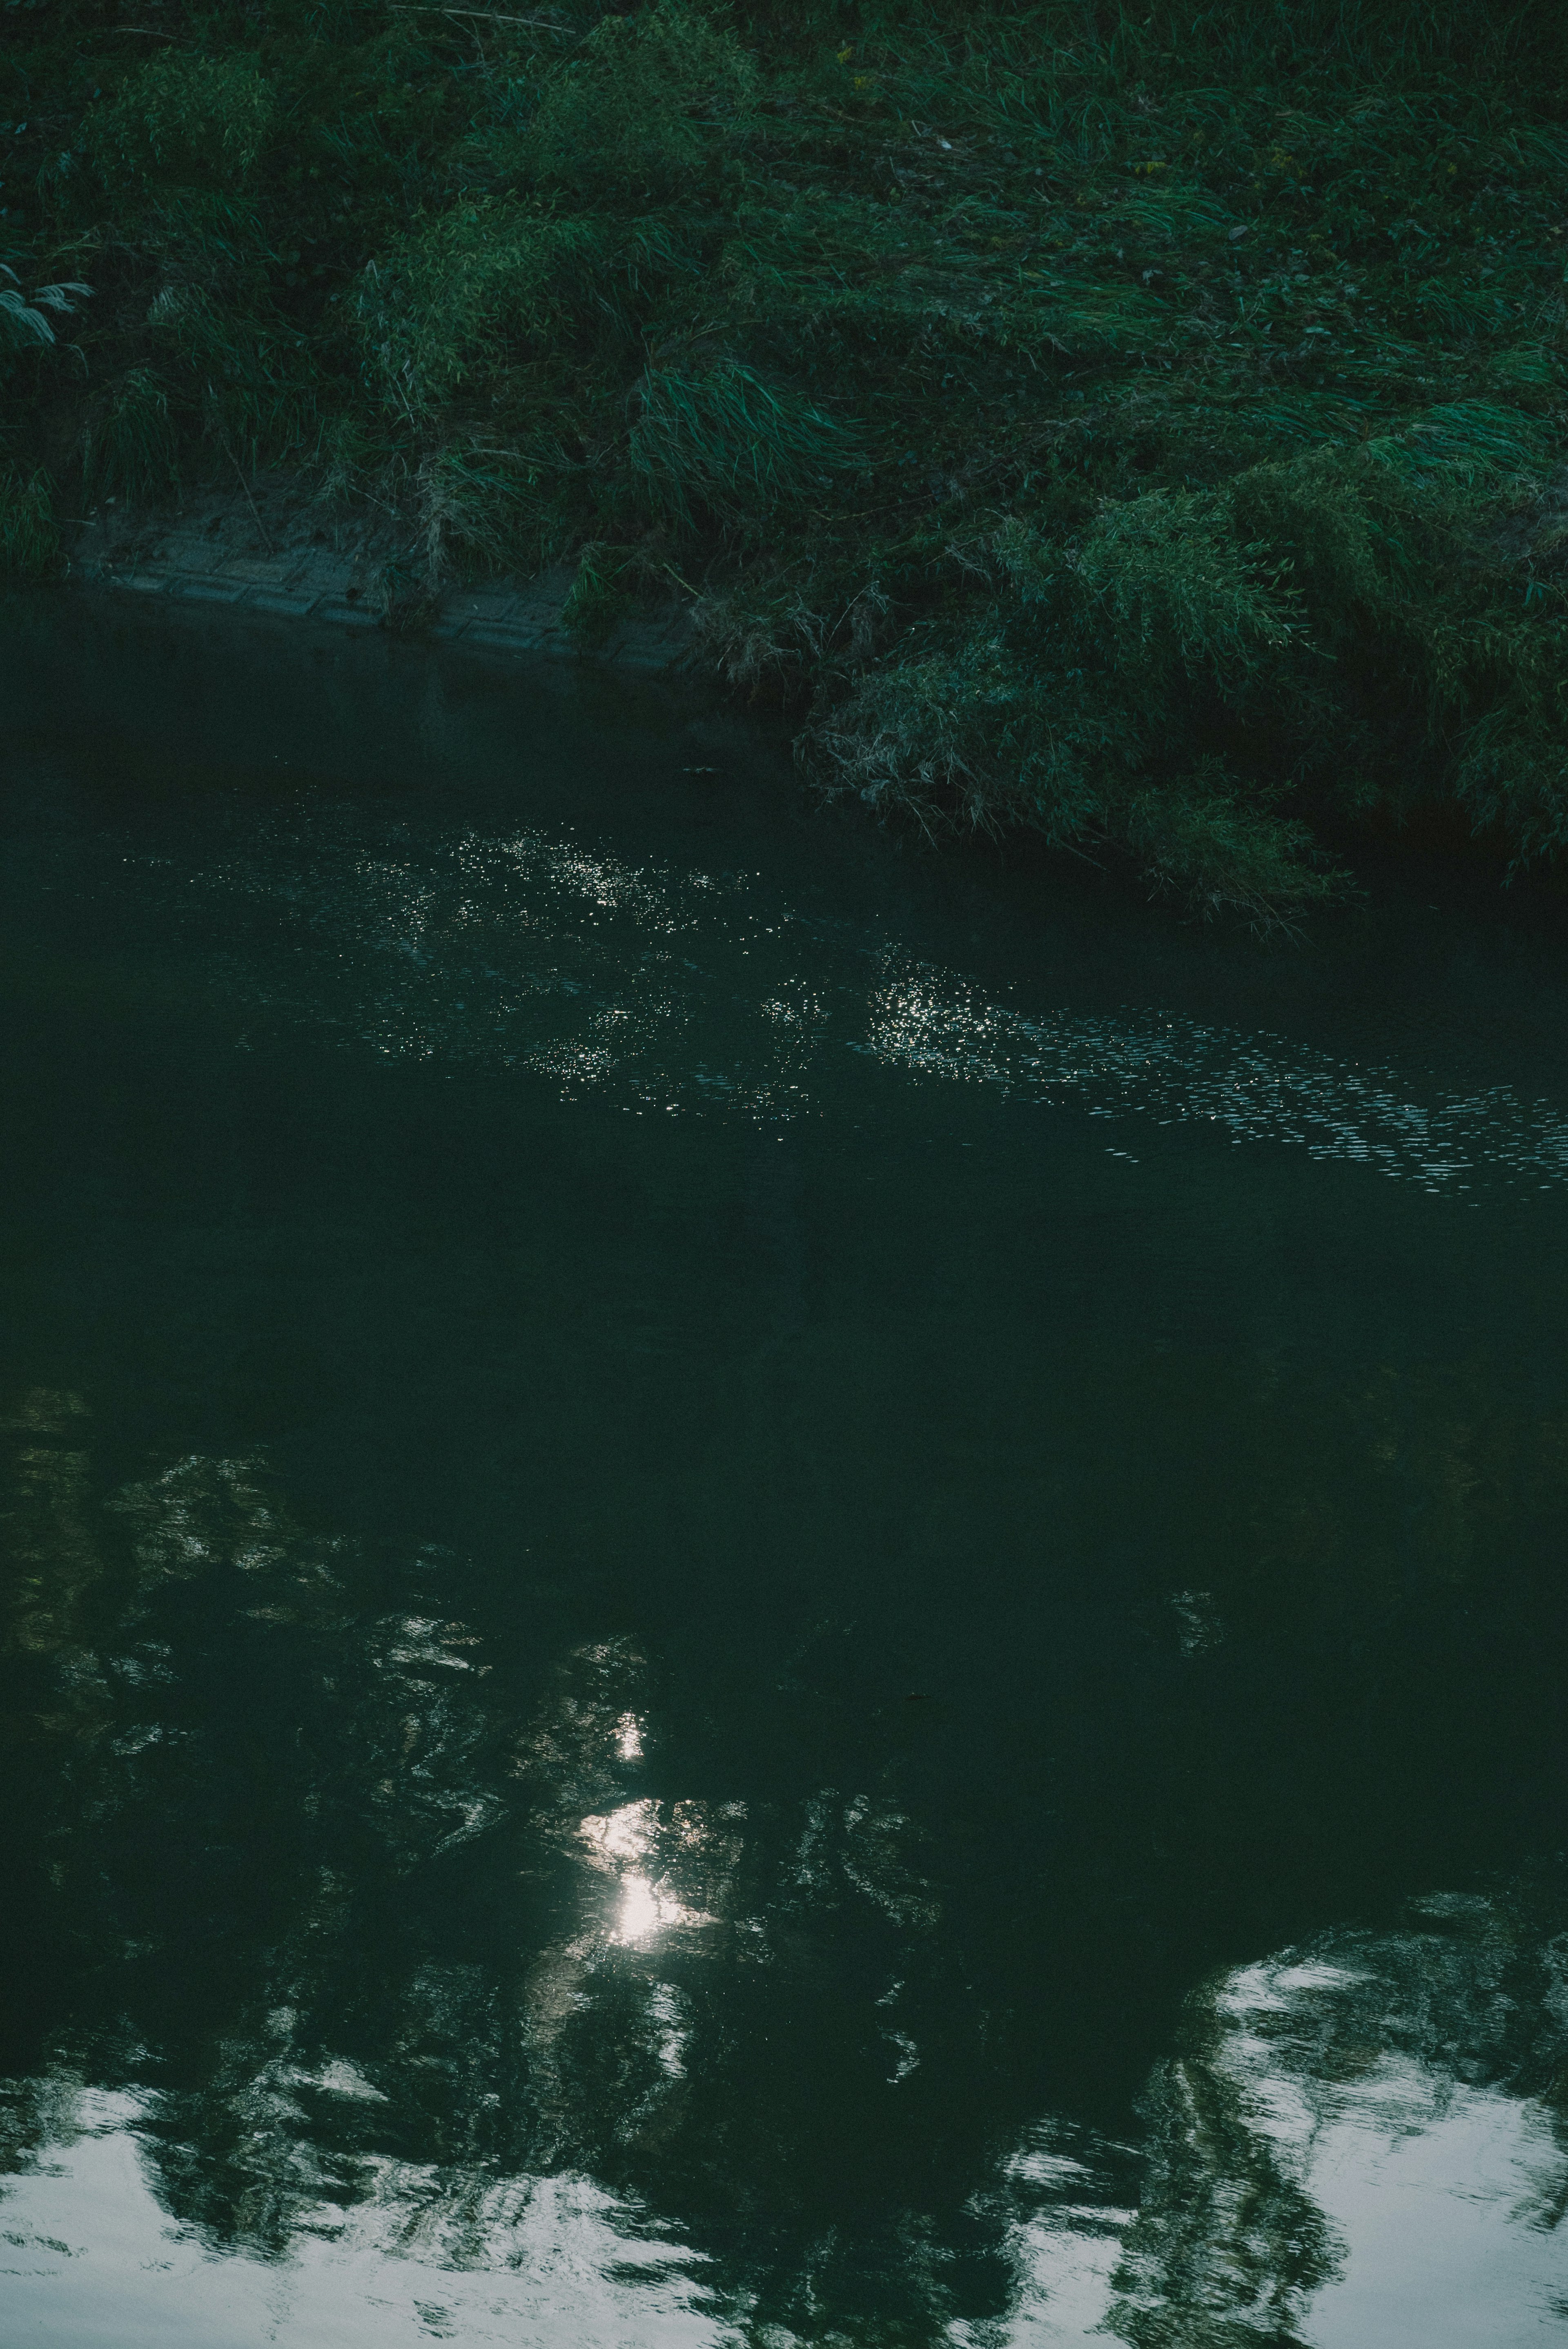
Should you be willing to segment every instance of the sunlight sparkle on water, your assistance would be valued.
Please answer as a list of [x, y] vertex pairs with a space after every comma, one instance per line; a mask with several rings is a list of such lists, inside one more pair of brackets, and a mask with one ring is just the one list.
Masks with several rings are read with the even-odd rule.
[[[670, 1928], [700, 1926], [715, 1921], [710, 1916], [686, 1906], [671, 1888], [666, 1876], [651, 1873], [659, 1831], [659, 1806], [647, 1798], [625, 1804], [610, 1814], [584, 1818], [580, 1832], [594, 1864], [620, 1877], [620, 1902], [610, 1939], [624, 1944], [642, 1943]], [[678, 1839], [687, 1846], [700, 1838], [700, 1831], [683, 1822]]]

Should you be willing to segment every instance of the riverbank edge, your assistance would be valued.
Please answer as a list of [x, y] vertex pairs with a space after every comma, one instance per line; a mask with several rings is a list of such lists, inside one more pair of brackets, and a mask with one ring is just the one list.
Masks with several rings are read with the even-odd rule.
[[142, 602], [233, 610], [354, 632], [378, 630], [413, 641], [456, 646], [488, 655], [582, 660], [698, 687], [705, 679], [696, 629], [688, 606], [674, 602], [625, 613], [595, 642], [570, 628], [564, 615], [575, 572], [563, 565], [528, 578], [511, 576], [432, 585], [418, 574], [393, 533], [374, 522], [326, 527], [304, 491], [286, 476], [258, 483], [253, 491], [198, 492], [170, 514], [97, 512], [77, 522], [61, 582], [68, 590], [108, 593]]

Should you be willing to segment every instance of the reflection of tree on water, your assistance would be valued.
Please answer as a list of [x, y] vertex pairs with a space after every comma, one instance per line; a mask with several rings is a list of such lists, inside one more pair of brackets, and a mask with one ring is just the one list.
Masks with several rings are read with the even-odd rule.
[[[157, 2085], [142, 2133], [171, 2214], [221, 2245], [275, 2257], [300, 2237], [360, 2239], [459, 2265], [505, 2265], [542, 2178], [566, 2176], [576, 2211], [596, 2207], [616, 2261], [665, 2240], [661, 2211], [727, 2237], [725, 2273], [688, 2292], [766, 2302], [814, 2269], [816, 2297], [831, 2302], [840, 2267], [879, 2310], [902, 2300], [922, 2322], [930, 2302], [904, 2209], [870, 2208], [870, 2235], [835, 2236], [833, 2149], [809, 2147], [817, 2049], [792, 2040], [803, 2018], [837, 2036], [863, 2102], [919, 2064], [899, 2003], [903, 1949], [929, 1940], [938, 1916], [903, 1816], [877, 1793], [821, 1790], [757, 1822], [743, 1800], [662, 1791], [639, 1655], [624, 1639], [582, 1646], [559, 1661], [509, 1656], [439, 1608], [448, 1561], [430, 1557], [401, 1578], [397, 1612], [353, 1547], [301, 1530], [253, 1462], [190, 1458], [110, 1496], [84, 1554], [76, 1503], [83, 1462], [42, 1482], [70, 1536], [46, 1639], [31, 1599], [26, 1652], [50, 1642], [70, 1682], [100, 1692], [88, 1714], [37, 1707], [34, 1732], [50, 1750], [52, 1893], [79, 1968], [61, 2064]], [[851, 2001], [824, 1936], [845, 1910], [860, 1914], [866, 1995]], [[17, 2156], [61, 2126], [57, 2102], [25, 2094], [13, 2114]], [[655, 2263], [663, 2290], [702, 2257], [670, 2240]]]
[[[169, 2210], [219, 2246], [274, 2257], [304, 2240], [366, 2243], [460, 2268], [504, 2268], [556, 2195], [666, 2304], [806, 2340], [934, 2342], [960, 2317], [979, 2344], [1027, 2283], [1018, 2246], [1037, 2221], [1094, 2241], [1133, 2191], [1128, 2155], [1066, 2124], [1057, 2165], [1017, 2159], [1041, 2096], [1029, 2051], [1075, 2028], [1070, 2010], [1019, 2023], [1032, 1981], [1008, 1909], [1028, 1851], [997, 1844], [991, 1914], [954, 1900], [949, 1855], [892, 1768], [858, 1785], [769, 1796], [671, 1776], [657, 1672], [625, 1637], [530, 1651], [488, 1627], [475, 1586], [436, 1553], [395, 1569], [294, 1525], [255, 1463], [191, 1458], [95, 1503], [79, 1405], [36, 1397], [17, 1427], [21, 1575], [10, 1642], [54, 1807], [19, 1824], [50, 1872], [53, 1928], [77, 1966], [65, 2034], [46, 2017], [11, 2116], [17, 2161], [68, 2127], [58, 2083], [66, 2071], [155, 2085], [144, 2136]], [[1564, 2055], [1554, 1893], [1422, 1919], [1408, 1935], [1332, 1936], [1289, 1966], [1219, 1975], [1148, 2091], [1149, 2178], [1114, 2280], [1112, 2327], [1141, 2349], [1293, 2339], [1339, 2249], [1312, 2194], [1312, 2135], [1351, 2083], [1406, 2057], [1432, 2083], [1479, 2082], [1551, 2099]], [[1343, 1412], [1372, 1485], [1397, 1470], [1452, 1537], [1423, 1544], [1434, 1584], [1481, 1608], [1561, 1483], [1550, 1433], [1526, 1426], [1479, 1447], [1501, 1468], [1461, 1476], [1479, 1446], [1429, 1394]], [[1318, 1611], [1373, 1619], [1343, 1516], [1309, 1540], [1289, 1486], [1273, 1480], [1250, 1547], [1277, 1572], [1281, 1524], [1295, 1528], [1297, 1571], [1271, 1617], [1267, 1589], [1221, 1554], [1209, 1590], [1171, 1592], [1158, 1684], [1183, 1707]], [[1112, 1909], [1163, 1898], [1172, 1863], [1128, 1830]], [[1205, 1829], [1169, 1803], [1159, 1819], [1168, 1853], [1202, 1852]], [[1421, 1604], [1389, 1567], [1377, 1607]], [[1410, 1432], [1391, 1464], [1377, 1450], [1401, 1412]], [[1259, 1847], [1260, 1867], [1288, 1875], [1292, 1855]], [[1084, 1902], [1083, 1936], [1110, 1930]]]
[[[1238, 2349], [1297, 2340], [1314, 2294], [1342, 2271], [1346, 2245], [1312, 2199], [1315, 2173], [1357, 2138], [1395, 2145], [1455, 2119], [1464, 2101], [1531, 2100], [1529, 2191], [1512, 2215], [1540, 2233], [1557, 2230], [1568, 2207], [1568, 1906], [1560, 1879], [1517, 1883], [1496, 1899], [1439, 1897], [1413, 1903], [1403, 1931], [1329, 1933], [1304, 1950], [1225, 1975], [1190, 2002], [1184, 2053], [1157, 2067], [1149, 2093], [1150, 2164], [1143, 2201], [1116, 2274], [1111, 2329], [1140, 2349]], [[1460, 2171], [1467, 2200], [1483, 2192], [1482, 2180]]]
[[1218, 2064], [1179, 2059], [1160, 2067], [1149, 2098], [1150, 2173], [1143, 2203], [1114, 2280], [1120, 2294], [1114, 2314], [1115, 2331], [1139, 2349], [1243, 2349], [1247, 2344], [1289, 2342], [1305, 2302], [1334, 2272], [1336, 2246], [1326, 2222], [1264, 2133], [1250, 2124], [1244, 2095]]

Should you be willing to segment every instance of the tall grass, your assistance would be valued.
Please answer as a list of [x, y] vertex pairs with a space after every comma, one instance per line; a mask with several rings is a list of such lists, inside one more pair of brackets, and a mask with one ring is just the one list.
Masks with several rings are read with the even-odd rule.
[[803, 759], [823, 786], [943, 827], [1017, 828], [1129, 864], [1199, 908], [1288, 919], [1339, 886], [1316, 840], [1445, 805], [1522, 860], [1568, 844], [1559, 681], [1566, 627], [1568, 14], [1542, 0], [1056, 0], [1006, 9], [934, 0], [654, 0], [628, 16], [584, 0], [487, 16], [351, 5], [232, 27], [134, 61], [104, 0], [59, 0], [47, 34], [0, 19], [0, 63], [77, 128], [29, 150], [42, 174], [26, 226], [31, 276], [89, 276], [100, 297], [76, 342], [88, 369], [14, 359], [0, 431], [29, 466], [74, 445], [88, 494], [159, 495], [178, 470], [282, 459], [318, 462], [334, 494], [399, 506], [431, 572], [577, 557], [576, 623], [590, 634], [644, 581], [692, 583], [716, 659], [739, 688], [795, 711]]
[[134, 503], [150, 503], [170, 491], [177, 480], [177, 445], [166, 393], [156, 377], [145, 367], [129, 371], [87, 420], [82, 435], [82, 468], [86, 491], [91, 498], [124, 498]]
[[0, 577], [36, 578], [48, 574], [58, 560], [59, 542], [49, 481], [42, 471], [26, 472], [15, 466], [0, 466]]

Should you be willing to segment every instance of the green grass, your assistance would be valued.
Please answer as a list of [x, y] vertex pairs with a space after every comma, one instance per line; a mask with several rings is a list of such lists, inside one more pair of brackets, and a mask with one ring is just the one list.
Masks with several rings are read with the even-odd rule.
[[14, 466], [0, 467], [0, 576], [22, 578], [46, 576], [58, 556], [58, 539], [48, 478], [40, 471], [24, 472]]
[[1030, 829], [1065, 849], [1112, 857], [1195, 908], [1286, 923], [1346, 885], [1318, 843], [1432, 817], [1468, 824], [1512, 864], [1554, 857], [1566, 844], [1568, 17], [1544, 0], [1154, 0], [1150, 7], [648, 3], [624, 16], [582, 0], [512, 14], [320, 0], [147, 21], [97, 0], [0, 12], [0, 123], [13, 123], [0, 197], [15, 309], [30, 285], [89, 281], [95, 301], [0, 341], [0, 455], [66, 505], [101, 494], [154, 501], [201, 471], [292, 462], [336, 497], [397, 507], [430, 576], [573, 560], [573, 624], [591, 641], [636, 594], [692, 592], [717, 665], [738, 690], [790, 712], [804, 762], [824, 786], [941, 831]]

